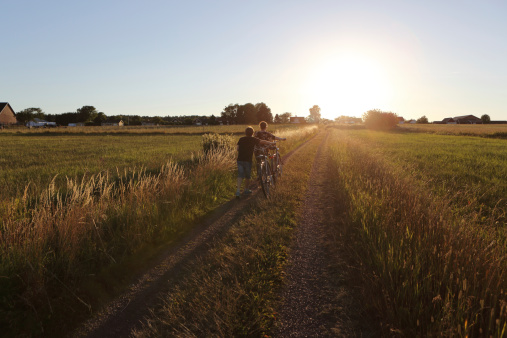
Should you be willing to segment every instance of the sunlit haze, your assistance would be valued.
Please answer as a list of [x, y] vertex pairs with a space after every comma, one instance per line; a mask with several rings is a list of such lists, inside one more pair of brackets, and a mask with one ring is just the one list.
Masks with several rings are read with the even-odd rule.
[[312, 105], [319, 105], [323, 117], [332, 119], [341, 115], [360, 116], [369, 109], [391, 111], [407, 119], [425, 116], [431, 121], [453, 116], [489, 114], [493, 120], [507, 120], [507, 3], [502, 1], [297, 1], [66, 1], [9, 1], [2, 1], [3, 24], [2, 39], [4, 50], [1, 56], [2, 76], [0, 87], [0, 102], [9, 102], [16, 111], [31, 107], [39, 107], [48, 114], [71, 112], [85, 105], [92, 105], [107, 115], [173, 116], [178, 115], [219, 115], [226, 105], [264, 102], [271, 108], [273, 115], [289, 112], [294, 116], [307, 116]]

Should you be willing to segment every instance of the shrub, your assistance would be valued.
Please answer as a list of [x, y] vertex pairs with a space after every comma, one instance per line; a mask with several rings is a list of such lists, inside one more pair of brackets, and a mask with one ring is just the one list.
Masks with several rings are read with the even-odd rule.
[[363, 120], [366, 127], [370, 129], [381, 130], [386, 130], [395, 128], [398, 122], [398, 118], [397, 115], [391, 112], [384, 112], [375, 108], [374, 110], [370, 110], [363, 114]]
[[214, 152], [220, 150], [224, 150], [228, 151], [234, 149], [234, 138], [230, 135], [222, 135], [215, 133], [209, 133], [203, 135], [202, 140], [202, 145], [204, 153], [206, 156], [210, 151]]

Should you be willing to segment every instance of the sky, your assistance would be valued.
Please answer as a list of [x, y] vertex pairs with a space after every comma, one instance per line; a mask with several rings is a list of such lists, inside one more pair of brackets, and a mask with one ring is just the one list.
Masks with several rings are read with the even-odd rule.
[[333, 119], [341, 115], [360, 117], [371, 108], [393, 112], [406, 119], [426, 117], [431, 121], [462, 115], [489, 115], [492, 120], [507, 120], [507, 2], [502, 0], [379, 1], [323, 0], [255, 0], [115, 1], [107, 0], [67, 1], [0, 0], [3, 28], [0, 32], [0, 40], [4, 48], [0, 56], [0, 102], [9, 102], [15, 111], [37, 106], [49, 115], [73, 112], [85, 105], [91, 105], [107, 115], [173, 116], [184, 115], [219, 115], [227, 105], [264, 102], [271, 108], [273, 115], [289, 112], [294, 116], [308, 116], [312, 105], [320, 105], [322, 117]]

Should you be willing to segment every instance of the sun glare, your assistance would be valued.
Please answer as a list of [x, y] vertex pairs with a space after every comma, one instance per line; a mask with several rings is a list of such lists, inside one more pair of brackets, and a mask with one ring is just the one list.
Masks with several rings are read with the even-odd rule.
[[305, 86], [304, 95], [308, 103], [312, 105], [317, 104], [321, 109], [322, 117], [332, 119], [341, 115], [360, 117], [365, 112], [370, 109], [381, 108], [389, 102], [390, 90], [390, 86], [388, 81], [388, 77], [382, 67], [373, 60], [360, 56], [350, 55], [336, 58], [320, 63], [314, 70]]

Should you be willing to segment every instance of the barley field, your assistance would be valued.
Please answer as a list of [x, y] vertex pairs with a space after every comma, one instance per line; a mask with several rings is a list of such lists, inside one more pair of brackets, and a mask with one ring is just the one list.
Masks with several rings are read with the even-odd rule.
[[336, 176], [334, 183], [337, 189], [343, 192], [342, 203], [346, 205], [351, 229], [350, 249], [364, 277], [363, 291], [371, 310], [381, 315], [386, 336], [397, 334], [408, 336], [505, 336], [507, 327], [507, 278], [506, 222], [507, 204], [507, 148], [504, 140], [468, 136], [377, 132], [365, 130], [334, 130], [332, 151]]

